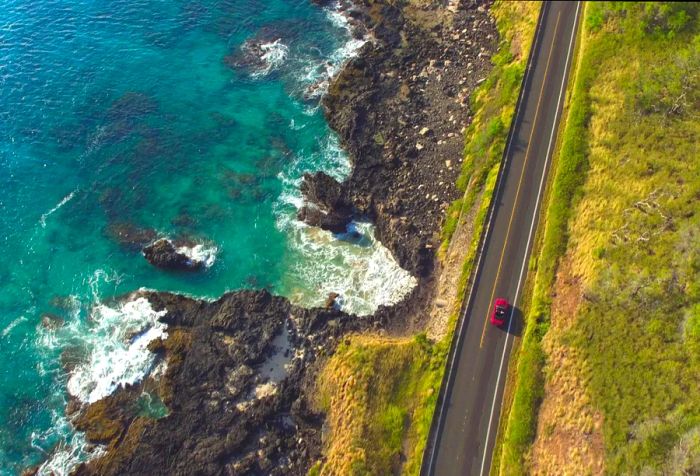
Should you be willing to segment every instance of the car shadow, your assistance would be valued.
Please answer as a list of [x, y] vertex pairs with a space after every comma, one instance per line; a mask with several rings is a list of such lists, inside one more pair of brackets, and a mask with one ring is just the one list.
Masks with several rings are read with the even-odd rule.
[[521, 337], [524, 326], [524, 317], [521, 309], [517, 307], [513, 307], [512, 311], [511, 316], [512, 321], [509, 327], [508, 323], [504, 324], [503, 329], [506, 332], [508, 332], [515, 337]]

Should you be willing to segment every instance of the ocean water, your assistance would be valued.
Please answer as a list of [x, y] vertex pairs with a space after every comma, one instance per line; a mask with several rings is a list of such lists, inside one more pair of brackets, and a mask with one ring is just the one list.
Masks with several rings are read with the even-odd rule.
[[[48, 460], [41, 472], [65, 473], [76, 461], [87, 458], [82, 435], [73, 431], [63, 412], [69, 395], [90, 403], [151, 372], [157, 372], [146, 349], [148, 341], [168, 333], [144, 298], [113, 299], [141, 288], [173, 291], [213, 299], [228, 290], [263, 287], [305, 306], [320, 305], [331, 291], [340, 292], [344, 309], [357, 314], [371, 313], [380, 304], [395, 302], [416, 284], [414, 279], [396, 265], [389, 252], [374, 239], [371, 223], [353, 223], [351, 232], [341, 237], [302, 225], [294, 219], [302, 200], [297, 186], [304, 171], [323, 170], [342, 180], [351, 167], [317, 105], [329, 78], [366, 40], [353, 39], [344, 17], [333, 7], [322, 9], [305, 0], [203, 0], [160, 2], [141, 0], [4, 0], [0, 9], [0, 317], [0, 474], [18, 474], [23, 468]], [[185, 251], [208, 264], [200, 273], [169, 273], [151, 267], [137, 249], [119, 242], [118, 230], [150, 230], [148, 237], [186, 238], [193, 244]], [[253, 59], [247, 63], [235, 60], [247, 54]]]

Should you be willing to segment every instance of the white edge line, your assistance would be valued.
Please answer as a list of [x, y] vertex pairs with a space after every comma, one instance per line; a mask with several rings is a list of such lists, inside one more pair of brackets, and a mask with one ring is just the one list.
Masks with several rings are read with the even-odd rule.
[[[446, 372], [447, 381], [444, 395], [441, 404], [437, 422], [438, 426], [437, 431], [443, 419], [446, 406], [450, 381], [456, 364], [457, 352], [455, 351], [452, 356], [449, 367]], [[478, 272], [491, 229], [496, 205], [492, 204], [487, 223], [483, 241], [481, 244], [476, 264], [472, 271]], [[528, 75], [532, 66], [532, 62], [530, 62], [525, 73], [524, 80], [518, 99], [515, 114], [513, 118], [513, 124], [516, 123], [521, 112], [522, 100], [527, 85]], [[437, 445], [439, 437], [439, 430], [433, 439], [429, 464], [427, 470], [428, 476], [432, 474], [437, 453]], [[505, 159], [502, 165], [503, 172], [507, 167], [514, 135], [514, 132], [509, 138], [505, 153]], [[464, 308], [465, 315], [461, 317], [458, 330], [456, 335], [457, 339], [461, 339], [466, 318], [466, 307]], [[499, 177], [493, 197], [497, 199], [503, 182]], [[471, 284], [469, 292], [467, 296], [467, 301], [471, 300], [476, 283], [476, 278]], [[530, 50], [534, 52], [541, 38], [537, 34]], [[543, 2], [542, 9], [549, 7], [547, 2]], [[542, 19], [544, 16], [544, 12], [542, 12]]]
[[[551, 154], [552, 143], [559, 115], [562, 96], [564, 91], [568, 74], [570, 55], [577, 29], [577, 22], [581, 4], [579, 1], [577, 8], [571, 37], [567, 53], [567, 57], [555, 114], [549, 141], [546, 158], [540, 183], [533, 216], [529, 232], [524, 258], [522, 264], [515, 296], [513, 301], [506, 338], [501, 358], [490, 414], [481, 467], [479, 476], [483, 476], [487, 452], [495, 407], [509, 339], [510, 338], [514, 312], [529, 254], [529, 250], [536, 220], [537, 222], [539, 204]], [[546, 81], [545, 77], [542, 81]]]

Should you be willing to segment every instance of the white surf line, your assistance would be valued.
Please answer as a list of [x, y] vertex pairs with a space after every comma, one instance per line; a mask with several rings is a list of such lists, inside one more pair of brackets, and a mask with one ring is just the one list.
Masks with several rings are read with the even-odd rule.
[[62, 199], [57, 205], [47, 212], [43, 214], [40, 218], [40, 223], [43, 229], [46, 227], [46, 219], [63, 206], [73, 198], [78, 190], [77, 188], [71, 192]]
[[[577, 22], [581, 3], [578, 2], [570, 42], [568, 47], [567, 56], [554, 119], [550, 135], [545, 163], [539, 186], [538, 193], [535, 205], [535, 212], [532, 219], [525, 251], [515, 295], [511, 309], [505, 343], [504, 345], [490, 413], [481, 467], [480, 472], [480, 476], [484, 476], [484, 471], [491, 430], [496, 403], [497, 396], [504, 365], [505, 357], [511, 332], [514, 312], [528, 258], [528, 252], [533, 234], [543, 187], [551, 154], [551, 150], [554, 134], [559, 116], [561, 101], [568, 74], [570, 55], [577, 29]], [[543, 77], [543, 82], [547, 79]]]
[[[447, 382], [438, 417], [438, 426], [443, 422], [447, 404], [449, 389], [451, 385], [451, 380], [456, 367], [458, 353], [455, 349], [446, 373]], [[494, 202], [491, 207], [487, 221], [483, 240], [478, 253], [476, 265], [473, 269], [474, 274], [478, 273], [491, 230], [496, 207]], [[526, 84], [532, 80], [528, 75], [533, 63], [531, 59], [528, 63], [523, 82], [516, 105], [516, 109], [512, 122], [516, 124], [520, 116]], [[471, 283], [467, 299], [467, 304], [464, 308], [464, 314], [460, 320], [456, 336], [458, 340], [462, 340], [466, 316], [466, 311], [472, 300], [477, 281], [475, 278]], [[432, 443], [431, 453], [427, 470], [428, 475], [432, 475], [437, 455], [437, 448], [440, 435], [438, 427]], [[504, 174], [508, 165], [512, 143], [515, 135], [513, 131], [508, 140], [501, 170]], [[498, 197], [504, 180], [500, 172], [493, 196], [494, 199]], [[531, 47], [531, 52], [535, 52], [540, 40], [540, 34], [537, 34]], [[541, 25], [545, 12], [543, 11], [538, 19], [538, 24], [535, 31], [539, 33]], [[547, 2], [542, 3], [542, 9], [549, 8]]]

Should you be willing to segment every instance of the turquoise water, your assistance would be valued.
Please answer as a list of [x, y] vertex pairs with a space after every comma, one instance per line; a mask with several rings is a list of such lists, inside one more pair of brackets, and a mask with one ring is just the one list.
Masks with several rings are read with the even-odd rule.
[[[132, 331], [161, 332], [147, 306], [120, 307], [109, 299], [141, 288], [175, 291], [211, 299], [228, 290], [265, 287], [302, 305], [319, 305], [331, 290], [341, 293], [345, 309], [362, 314], [400, 298], [415, 282], [373, 238], [370, 224], [354, 224], [361, 236], [336, 236], [298, 224], [293, 217], [301, 200], [297, 187], [303, 171], [323, 169], [340, 179], [349, 172], [349, 164], [318, 108], [318, 96], [305, 100], [305, 91], [332, 73], [363, 44], [351, 37], [341, 15], [303, 0], [247, 0], [154, 2], [143, 0], [58, 0], [32, 1], [4, 0], [0, 14], [0, 255], [0, 474], [14, 474], [62, 449], [63, 461], [82, 457], [79, 438], [62, 415], [68, 393], [87, 401], [75, 388], [94, 391], [100, 378], [118, 376], [117, 382], [138, 379], [150, 364], [125, 337]], [[139, 251], [119, 243], [113, 232], [118, 226], [152, 230], [157, 236], [186, 237], [202, 245], [213, 265], [198, 273], [167, 273], [149, 266]], [[223, 60], [255, 36], [265, 39], [265, 57], [251, 67], [231, 67]], [[66, 322], [54, 330], [39, 324], [46, 312]], [[115, 369], [121, 364], [140, 368]]]

